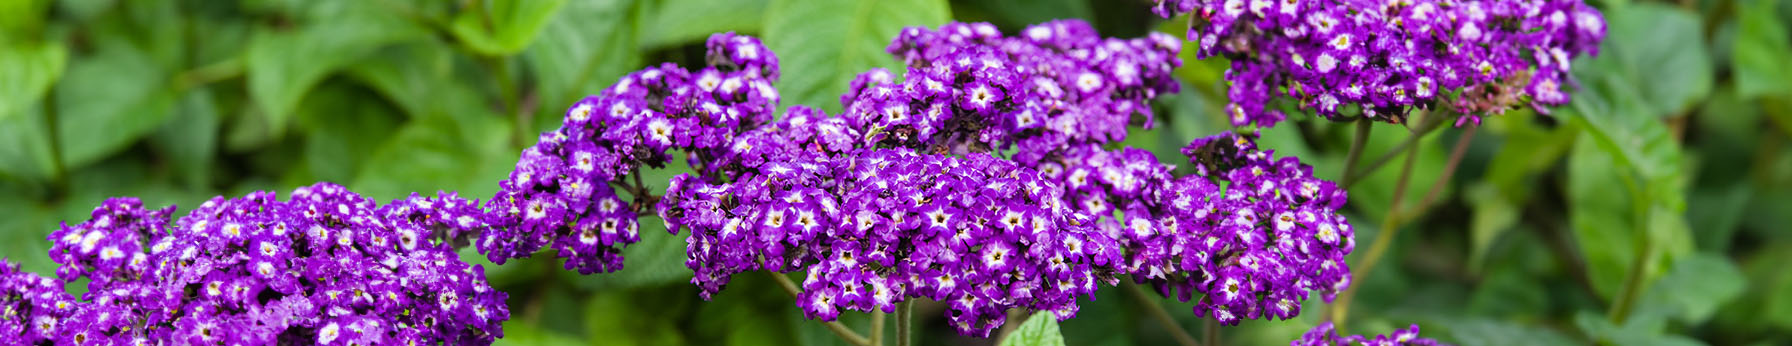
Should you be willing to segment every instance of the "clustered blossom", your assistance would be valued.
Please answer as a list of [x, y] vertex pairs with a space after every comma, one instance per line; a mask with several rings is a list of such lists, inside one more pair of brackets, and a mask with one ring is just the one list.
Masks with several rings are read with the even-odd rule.
[[810, 319], [834, 320], [842, 309], [894, 312], [896, 302], [922, 297], [951, 303], [947, 316], [960, 332], [980, 336], [1003, 324], [1007, 308], [1019, 307], [1056, 312], [1061, 319], [1075, 315], [1077, 295], [1091, 295], [1106, 275], [1097, 272], [1118, 262], [1118, 246], [1060, 203], [1057, 187], [1034, 172], [983, 153], [962, 157], [918, 154], [907, 149], [875, 149], [815, 160], [766, 162], [730, 184], [708, 184], [686, 174], [675, 180], [661, 207], [671, 230], [691, 229], [688, 265], [697, 272], [693, 282], [703, 288], [705, 297], [722, 288], [732, 274], [756, 270], [787, 271], [807, 269], [798, 303]]
[[1272, 126], [1286, 117], [1271, 101], [1283, 97], [1330, 119], [1354, 118], [1346, 108], [1357, 105], [1362, 116], [1381, 121], [1403, 122], [1409, 109], [1447, 106], [1462, 114], [1457, 125], [1528, 104], [1540, 110], [1569, 101], [1564, 89], [1572, 58], [1596, 54], [1605, 33], [1605, 23], [1599, 11], [1577, 0], [1403, 0], [1393, 1], [1337, 0], [1158, 0], [1154, 12], [1166, 18], [1190, 12], [1189, 40], [1198, 42], [1200, 57], [1224, 56], [1232, 62], [1225, 78], [1231, 83], [1226, 111], [1233, 125]]
[[[94, 210], [90, 221], [63, 227], [51, 234], [51, 258], [61, 265], [54, 280], [16, 271], [8, 264], [0, 272], [0, 337], [24, 343], [85, 344], [240, 344], [315, 343], [319, 344], [488, 343], [502, 335], [501, 323], [509, 317], [504, 294], [487, 285], [482, 268], [462, 263], [450, 243], [483, 226], [476, 203], [447, 193], [432, 197], [413, 196], [383, 206], [331, 183], [295, 189], [289, 201], [279, 201], [274, 193], [263, 191], [234, 199], [214, 198], [172, 223], [173, 207], [149, 210], [136, 198], [112, 198]], [[64, 294], [63, 285], [84, 277], [92, 280], [79, 302]]]
[[641, 166], [661, 167], [671, 159], [667, 150], [678, 149], [690, 152], [699, 169], [708, 172], [717, 169], [701, 165], [725, 153], [739, 132], [770, 121], [780, 95], [771, 85], [779, 75], [777, 58], [755, 38], [728, 33], [713, 35], [708, 41], [710, 67], [692, 72], [670, 63], [632, 73], [598, 95], [581, 100], [566, 112], [562, 127], [542, 134], [538, 143], [524, 151], [508, 179], [500, 183], [501, 189], [486, 206], [489, 228], [483, 232], [477, 248], [500, 265], [510, 258], [526, 257], [551, 245], [565, 261], [565, 267], [587, 274], [622, 269], [621, 247], [640, 241], [636, 219], [652, 204], [644, 191], [629, 191], [635, 203], [620, 199], [611, 183], [621, 183]]
[[1331, 322], [1324, 322], [1303, 334], [1301, 338], [1290, 342], [1290, 346], [1348, 346], [1352, 345], [1375, 346], [1435, 346], [1441, 344], [1437, 341], [1432, 339], [1419, 337], [1419, 328], [1416, 324], [1404, 329], [1395, 330], [1392, 334], [1378, 335], [1373, 338], [1357, 335], [1344, 336], [1340, 337]]
[[1060, 20], [1027, 27], [1022, 36], [1005, 37], [989, 23], [948, 23], [935, 30], [919, 27], [905, 28], [887, 50], [909, 66], [898, 82], [888, 70], [874, 69], [855, 78], [841, 99], [847, 124], [866, 132], [869, 141], [931, 152], [960, 154], [1020, 147], [1013, 159], [1027, 165], [1072, 143], [1104, 143], [1123, 140], [1134, 113], [1145, 115], [1145, 127], [1153, 126], [1152, 113], [1147, 101], [1180, 88], [1169, 73], [1182, 63], [1177, 56], [1182, 44], [1172, 36], [1155, 33], [1140, 39], [1101, 38], [1087, 23], [1079, 20]]
[[1183, 150], [1195, 165], [1195, 174], [1176, 177], [1147, 150], [1102, 151], [1092, 147], [1072, 151], [1074, 160], [1043, 163], [1039, 170], [1055, 180], [1064, 181], [1066, 204], [1075, 206], [1079, 212], [1097, 216], [1096, 227], [1113, 236], [1126, 250], [1125, 261], [1116, 265], [1116, 270], [1187, 302], [1197, 293], [1202, 294], [1193, 311], [1232, 326], [1244, 319], [1295, 317], [1310, 291], [1320, 291], [1327, 302], [1348, 285], [1351, 276], [1343, 257], [1355, 248], [1352, 226], [1338, 212], [1346, 200], [1345, 191], [1312, 175], [1312, 168], [1292, 157], [1274, 158], [1272, 151], [1259, 151], [1247, 136], [1225, 133], [1196, 140]]

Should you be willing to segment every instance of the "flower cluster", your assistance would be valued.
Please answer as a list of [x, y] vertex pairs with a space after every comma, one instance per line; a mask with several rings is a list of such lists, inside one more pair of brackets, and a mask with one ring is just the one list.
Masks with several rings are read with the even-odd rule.
[[1005, 37], [989, 23], [948, 23], [935, 30], [919, 27], [905, 28], [887, 49], [909, 66], [899, 82], [889, 70], [877, 69], [857, 76], [841, 99], [848, 124], [863, 131], [874, 142], [932, 152], [986, 152], [1020, 146], [1014, 159], [1028, 165], [1073, 143], [1105, 143], [1123, 139], [1133, 114], [1144, 114], [1147, 128], [1153, 123], [1148, 100], [1179, 89], [1169, 73], [1182, 62], [1176, 57], [1182, 43], [1170, 35], [1156, 34], [1140, 39], [1100, 38], [1088, 24], [1079, 20], [1059, 20], [1028, 27], [1020, 37]]
[[[484, 226], [476, 203], [447, 194], [426, 198], [418, 195], [383, 206], [334, 184], [321, 183], [295, 190], [289, 201], [279, 201], [273, 192], [256, 192], [237, 199], [213, 198], [173, 223], [169, 217], [174, 208], [150, 210], [135, 198], [113, 198], [95, 209], [90, 220], [74, 226], [63, 226], [52, 234], [51, 258], [62, 265], [56, 270], [60, 280], [43, 279], [8, 268], [0, 270], [0, 304], [6, 308], [0, 329], [11, 340], [65, 344], [113, 343], [240, 344], [302, 343], [333, 344], [438, 343], [487, 343], [502, 335], [501, 322], [509, 318], [504, 294], [486, 284], [482, 268], [461, 262], [449, 243]], [[78, 303], [63, 294], [63, 285], [81, 277], [93, 279]], [[14, 334], [17, 321], [30, 323], [23, 334]]]
[[[619, 248], [639, 241], [637, 219], [651, 204], [643, 190], [627, 191], [636, 198], [633, 204], [618, 197], [613, 182], [618, 183], [644, 165], [658, 167], [669, 161], [668, 149], [684, 149], [699, 158], [712, 158], [724, 154], [739, 132], [770, 121], [779, 97], [772, 85], [779, 73], [777, 58], [755, 38], [728, 33], [713, 35], [708, 41], [710, 67], [694, 72], [669, 64], [632, 73], [598, 95], [581, 100], [565, 113], [562, 127], [542, 134], [538, 143], [524, 151], [517, 165], [494, 198], [485, 206], [490, 227], [482, 233], [477, 248], [495, 262], [528, 256], [551, 245], [565, 261], [565, 267], [585, 274], [619, 270], [624, 263]], [[698, 166], [705, 171], [715, 171], [717, 167]], [[703, 164], [713, 159], [692, 160]]]
[[1097, 272], [1117, 262], [1119, 248], [1060, 203], [1059, 188], [1032, 171], [982, 153], [962, 157], [917, 154], [905, 149], [870, 149], [831, 158], [766, 162], [731, 184], [708, 184], [686, 175], [677, 178], [662, 204], [670, 230], [691, 229], [688, 265], [697, 272], [693, 282], [703, 288], [705, 296], [719, 290], [733, 274], [755, 270], [788, 271], [806, 268], [807, 274], [798, 303], [811, 319], [833, 320], [842, 309], [892, 311], [898, 302], [919, 296], [952, 303], [947, 315], [960, 332], [982, 336], [1003, 323], [1006, 309], [1017, 306], [1054, 312], [1064, 319], [1076, 314], [1076, 296], [1092, 294], [1104, 275]]
[[1330, 182], [1313, 177], [1310, 167], [1291, 157], [1272, 158], [1273, 151], [1259, 151], [1248, 137], [1229, 133], [1198, 139], [1183, 150], [1196, 166], [1196, 174], [1176, 178], [1147, 151], [1132, 149], [1110, 152], [1091, 147], [1073, 151], [1075, 160], [1044, 163], [1038, 170], [1064, 182], [1066, 203], [1080, 208], [1079, 212], [1099, 216], [1096, 225], [1105, 234], [1114, 235], [1126, 251], [1126, 259], [1115, 269], [1158, 287], [1161, 293], [1189, 301], [1197, 291], [1202, 297], [1193, 310], [1229, 325], [1248, 318], [1293, 318], [1310, 291], [1321, 291], [1327, 301], [1349, 284], [1349, 270], [1343, 259], [1354, 247], [1352, 227], [1338, 211], [1346, 200], [1344, 191]]
[[1416, 324], [1404, 329], [1395, 330], [1392, 334], [1380, 335], [1370, 338], [1361, 335], [1339, 336], [1331, 322], [1324, 322], [1303, 334], [1301, 338], [1290, 342], [1290, 346], [1346, 346], [1353, 345], [1376, 346], [1432, 346], [1441, 345], [1437, 340], [1419, 337], [1419, 328]]
[[[1333, 120], [1352, 117], [1347, 106], [1358, 106], [1362, 116], [1381, 121], [1402, 122], [1410, 109], [1446, 104], [1462, 114], [1457, 125], [1528, 104], [1539, 109], [1568, 102], [1563, 88], [1573, 57], [1595, 54], [1605, 34], [1605, 22], [1597, 10], [1577, 0], [1498, 0], [1484, 1], [1428, 0], [1375, 1], [1357, 0], [1158, 0], [1154, 12], [1167, 18], [1179, 13], [1191, 13], [1188, 39], [1198, 43], [1201, 57], [1224, 56], [1233, 63], [1225, 77], [1231, 84], [1226, 111], [1233, 125], [1272, 126], [1285, 117], [1270, 101], [1284, 97]], [[1441, 99], [1460, 91], [1454, 103]]]

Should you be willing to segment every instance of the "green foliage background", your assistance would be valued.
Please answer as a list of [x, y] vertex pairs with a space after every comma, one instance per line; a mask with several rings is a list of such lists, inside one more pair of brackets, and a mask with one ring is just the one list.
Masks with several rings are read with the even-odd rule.
[[[106, 196], [139, 196], [152, 205], [194, 205], [208, 198], [333, 181], [382, 200], [447, 188], [471, 197], [489, 196], [534, 134], [557, 126], [563, 107], [640, 67], [665, 61], [701, 66], [703, 38], [721, 30], [760, 35], [783, 59], [785, 105], [806, 104], [837, 112], [836, 98], [852, 75], [871, 67], [898, 67], [882, 49], [901, 26], [989, 20], [1009, 32], [1053, 18], [1084, 18], [1107, 36], [1136, 37], [1153, 30], [1181, 34], [1183, 20], [1150, 16], [1149, 1], [741, 0], [367, 0], [0, 0], [0, 255], [37, 272], [50, 274], [45, 236], [61, 223], [79, 223]], [[1400, 233], [1381, 268], [1366, 278], [1347, 331], [1377, 333], [1419, 322], [1427, 335], [1463, 345], [1562, 344], [1675, 345], [1784, 344], [1792, 335], [1792, 179], [1792, 4], [1779, 0], [1594, 1], [1608, 19], [1610, 35], [1598, 58], [1575, 61], [1575, 101], [1547, 116], [1524, 110], [1490, 118], [1435, 201]], [[744, 275], [707, 303], [689, 286], [682, 238], [651, 229], [628, 252], [626, 271], [585, 277], [560, 269], [549, 253], [489, 270], [493, 282], [511, 294], [513, 320], [505, 326], [507, 344], [640, 344], [822, 345], [839, 342], [818, 324], [804, 321], [791, 302], [763, 275]], [[1155, 130], [1136, 129], [1127, 144], [1156, 151], [1164, 161], [1180, 161], [1175, 149], [1192, 138], [1228, 129], [1218, 115], [1225, 61], [1192, 59], [1176, 73], [1186, 91], [1161, 99]], [[1121, 289], [1105, 289], [1069, 322], [1012, 318], [1018, 343], [1167, 344], [1172, 340]], [[1298, 156], [1337, 180], [1351, 137], [1349, 126], [1297, 116], [1298, 121], [1263, 131], [1263, 146]], [[1399, 169], [1383, 169], [1352, 188], [1349, 212], [1362, 245], [1374, 240], [1393, 200]], [[1283, 344], [1317, 322], [1324, 307], [1316, 299], [1295, 321], [1255, 321], [1223, 330], [1226, 344]], [[1448, 129], [1422, 140], [1406, 202], [1419, 201], [1442, 173], [1461, 130]], [[917, 306], [922, 344], [995, 342], [959, 337], [943, 324], [937, 303]], [[1606, 314], [1636, 264], [1645, 288], [1625, 323], [1613, 324]], [[1363, 161], [1386, 152], [1409, 135], [1401, 127], [1377, 125]], [[1200, 330], [1186, 303], [1159, 300], [1187, 329]], [[847, 314], [845, 324], [865, 329], [866, 315]], [[661, 185], [678, 167], [655, 173]]]

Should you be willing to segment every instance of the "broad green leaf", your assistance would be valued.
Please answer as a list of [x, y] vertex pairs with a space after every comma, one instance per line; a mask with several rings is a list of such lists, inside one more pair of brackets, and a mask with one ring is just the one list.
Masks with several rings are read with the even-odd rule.
[[472, 128], [479, 130], [478, 135], [469, 137], [456, 137], [457, 129], [451, 125], [432, 121], [413, 121], [399, 128], [397, 132], [375, 151], [350, 186], [367, 196], [382, 200], [400, 198], [415, 192], [428, 194], [439, 190], [456, 191], [469, 198], [492, 195], [496, 190], [498, 181], [502, 180], [514, 165], [519, 154], [509, 148], [511, 127], [501, 119], [487, 117], [484, 123], [473, 124]]
[[[676, 328], [682, 325], [682, 317], [675, 314], [686, 309], [670, 309], [666, 306], [654, 304], [654, 293], [649, 290], [614, 290], [595, 293], [585, 305], [585, 325], [583, 331], [594, 340], [602, 340], [601, 344], [612, 345], [680, 345], [695, 344]], [[734, 317], [743, 324], [754, 321], [773, 320], [747, 315]], [[675, 298], [689, 300], [688, 295]], [[737, 325], [732, 328], [747, 327]]]
[[1747, 278], [1747, 290], [1737, 303], [1722, 307], [1712, 325], [1721, 326], [1725, 332], [1750, 332], [1768, 329], [1787, 330], [1792, 328], [1792, 270], [1786, 270], [1786, 263], [1792, 263], [1792, 242], [1781, 241], [1767, 244], [1743, 262], [1743, 277]]
[[1570, 153], [1565, 188], [1570, 226], [1591, 282], [1599, 296], [1607, 298], [1615, 296], [1635, 256], [1638, 238], [1632, 235], [1637, 226], [1632, 215], [1631, 197], [1636, 199], [1616, 177], [1624, 172], [1616, 168], [1610, 156], [1596, 146], [1589, 137], [1581, 137]]
[[0, 35], [12, 35], [16, 33], [34, 33], [41, 29], [44, 22], [48, 17], [45, 12], [51, 0], [12, 0], [10, 1], [0, 1]]
[[[525, 51], [523, 57], [537, 80], [536, 91], [541, 97], [536, 115], [537, 121], [533, 130], [544, 131], [558, 127], [566, 109], [583, 96], [596, 94], [617, 81], [620, 77], [644, 64], [635, 37], [651, 31], [639, 31], [636, 24], [637, 9], [645, 5], [629, 0], [610, 0], [606, 1], [580, 1], [567, 4], [548, 25], [539, 39]], [[672, 6], [677, 3], [669, 3], [664, 6]]]
[[1489, 119], [1486, 131], [1503, 135], [1503, 143], [1488, 165], [1482, 181], [1472, 184], [1464, 197], [1474, 212], [1470, 223], [1471, 247], [1470, 266], [1476, 269], [1480, 268], [1487, 250], [1500, 236], [1516, 224], [1534, 189], [1534, 176], [1553, 167], [1573, 144], [1580, 130], [1574, 126], [1561, 126], [1549, 131], [1535, 124], [1532, 112], [1515, 112], [1505, 116]]
[[1055, 314], [1048, 311], [1043, 311], [1034, 314], [1001, 341], [1000, 345], [1005, 346], [1060, 346], [1065, 345], [1064, 339], [1060, 331]]
[[735, 32], [757, 34], [762, 28], [762, 19], [769, 0], [672, 0], [648, 2], [647, 16], [641, 19], [643, 27], [652, 29], [640, 32], [641, 47], [653, 48], [666, 47], [692, 42], [699, 42], [714, 33]]
[[1524, 325], [1513, 322], [1477, 317], [1439, 319], [1439, 324], [1446, 328], [1442, 331], [1433, 331], [1430, 325], [1424, 326], [1420, 336], [1430, 337], [1434, 335], [1438, 340], [1465, 346], [1535, 345], [1539, 346], [1550, 345], [1582, 345], [1583, 343], [1570, 338], [1550, 328]]
[[499, 338], [492, 344], [497, 345], [532, 346], [539, 345], [545, 346], [556, 345], [570, 345], [581, 344], [577, 338], [560, 332], [545, 329], [531, 321], [522, 320], [513, 316], [512, 320], [504, 321], [502, 328], [505, 334], [503, 338]]
[[68, 57], [66, 48], [59, 42], [29, 43], [16, 42], [9, 44], [3, 44], [4, 49], [0, 49], [0, 75], [8, 76], [0, 79], [0, 120], [17, 116], [33, 104], [38, 102], [62, 74]]
[[46, 256], [51, 243], [45, 239], [57, 226], [45, 217], [53, 212], [25, 199], [15, 198], [0, 199], [0, 258], [20, 266], [21, 270], [37, 273], [41, 275], [53, 275], [57, 265]]
[[470, 62], [460, 58], [447, 44], [432, 40], [417, 40], [386, 48], [372, 55], [375, 59], [349, 68], [348, 73], [371, 87], [397, 106], [414, 121], [432, 121], [449, 125], [462, 137], [479, 137], [482, 130], [478, 126], [501, 116], [492, 111], [483, 94], [461, 72], [473, 69]]
[[[296, 124], [308, 135], [304, 137], [304, 159], [313, 180], [336, 182], [350, 182], [375, 152], [368, 149], [378, 147], [397, 132], [403, 119], [393, 109], [376, 98], [367, 97], [367, 91], [348, 84], [331, 82], [320, 87], [309, 96], [296, 112]], [[430, 194], [435, 189], [422, 189], [415, 192]], [[453, 139], [453, 132], [438, 134]], [[436, 189], [448, 189], [444, 186]]]
[[152, 140], [164, 155], [168, 157], [184, 183], [191, 188], [204, 188], [209, 184], [217, 146], [221, 118], [213, 94], [209, 88], [200, 88], [186, 93], [175, 107], [171, 119], [160, 128]]
[[[973, 0], [957, 6], [974, 6], [993, 17], [993, 22], [1001, 27], [1017, 29], [1027, 25], [1031, 25], [1059, 19], [1078, 18], [1089, 22], [1093, 25], [1097, 24], [1091, 2], [1079, 0], [1041, 0], [1037, 1], [1019, 0]], [[963, 21], [982, 20], [965, 18], [961, 13], [958, 19]]]
[[1757, 0], [1737, 4], [1739, 25], [1735, 40], [1731, 47], [1731, 63], [1737, 91], [1743, 99], [1761, 96], [1792, 96], [1792, 63], [1792, 38], [1788, 38], [1787, 27], [1775, 10], [1780, 1], [1770, 0]]
[[170, 74], [145, 53], [125, 44], [111, 44], [102, 47], [93, 55], [74, 60], [56, 90], [56, 129], [65, 166], [74, 169], [92, 163], [128, 146], [139, 138], [159, 128], [168, 117], [177, 100], [175, 92], [166, 87]]
[[1617, 73], [1628, 79], [1629, 84], [1605, 86], [1612, 87], [1632, 88], [1653, 111], [1651, 114], [1635, 114], [1627, 116], [1667, 115], [1680, 112], [1692, 106], [1709, 94], [1713, 83], [1714, 68], [1697, 14], [1680, 8], [1658, 3], [1643, 3], [1634, 5], [1607, 9], [1604, 14], [1608, 23], [1608, 36], [1600, 55], [1593, 64], [1610, 65], [1607, 69], [1585, 69], [1586, 64], [1577, 64], [1576, 76]]
[[841, 111], [838, 99], [854, 76], [877, 66], [901, 72], [901, 65], [884, 50], [904, 27], [915, 26], [936, 27], [950, 20], [949, 6], [942, 0], [855, 0], [825, 1], [773, 0], [766, 9], [764, 38], [766, 45], [779, 56], [783, 69], [782, 78], [775, 85], [782, 93], [785, 106], [805, 105], [825, 110], [831, 113]]
[[[532, 42], [567, 0], [481, 0], [462, 10], [453, 20], [449, 30], [464, 44], [479, 54], [491, 56], [508, 56], [521, 51]], [[586, 20], [602, 20], [599, 18], [589, 18]]]
[[253, 33], [245, 55], [246, 78], [250, 97], [265, 115], [267, 133], [277, 138], [283, 135], [288, 120], [309, 90], [337, 69], [358, 61], [385, 44], [426, 35], [427, 31], [402, 17], [385, 13], [373, 2], [329, 1], [318, 3], [311, 13], [311, 20], [292, 29], [259, 28]]
[[[0, 166], [0, 181], [13, 180], [20, 182], [45, 182], [55, 175], [55, 159], [51, 143], [50, 130], [45, 121], [43, 106], [36, 106], [23, 110], [21, 115], [10, 117], [0, 117], [0, 162], [7, 163]], [[22, 196], [22, 193], [8, 194], [14, 196]]]
[[1581, 311], [1574, 318], [1576, 324], [1582, 331], [1599, 344], [1621, 345], [1666, 346], [1692, 346], [1705, 345], [1705, 343], [1684, 336], [1663, 334], [1662, 325], [1658, 318], [1634, 318], [1629, 320], [1622, 326], [1614, 325], [1602, 315], [1588, 311]]
[[1720, 307], [1736, 298], [1743, 292], [1747, 282], [1740, 269], [1729, 259], [1722, 255], [1710, 253], [1697, 253], [1678, 260], [1670, 271], [1649, 290], [1642, 301], [1640, 309], [1653, 309], [1677, 318], [1691, 325], [1698, 325], [1711, 317]]

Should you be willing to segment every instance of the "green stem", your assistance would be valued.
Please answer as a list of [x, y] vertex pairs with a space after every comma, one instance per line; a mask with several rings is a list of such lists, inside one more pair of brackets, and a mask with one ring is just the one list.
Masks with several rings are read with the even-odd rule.
[[[1345, 326], [1350, 306], [1356, 292], [1384, 253], [1399, 229], [1399, 212], [1411, 175], [1417, 153], [1417, 146], [1407, 146], [1404, 152], [1406, 154], [1401, 173], [1396, 185], [1391, 204], [1386, 215], [1383, 220], [1381, 231], [1363, 258], [1363, 262], [1354, 269], [1350, 285], [1333, 306], [1333, 320], [1337, 326]], [[1423, 134], [1415, 133], [1409, 138], [1418, 138]]]
[[913, 303], [909, 301], [904, 301], [897, 304], [896, 311], [896, 325], [895, 329], [897, 346], [907, 346], [911, 345], [912, 311]]
[[[865, 337], [860, 335], [837, 321], [823, 322], [828, 329], [849, 344], [860, 346], [869, 346], [873, 344]], [[764, 271], [770, 276], [794, 299], [797, 299], [801, 291], [789, 278], [782, 274], [772, 271]], [[873, 319], [880, 319], [875, 314]]]
[[1391, 150], [1360, 170], [1347, 174], [1339, 184], [1340, 188], [1346, 189], [1380, 168], [1407, 149], [1415, 146], [1426, 135], [1439, 128], [1443, 121], [1444, 116], [1439, 116], [1427, 113], [1421, 113], [1421, 118], [1419, 126], [1413, 129], [1413, 135], [1408, 137]]
[[875, 346], [881, 346], [883, 338], [883, 330], [886, 314], [881, 311], [873, 311], [870, 322], [870, 331], [869, 335], [870, 345]]
[[1146, 308], [1148, 314], [1181, 345], [1186, 346], [1195, 346], [1199, 345], [1189, 332], [1176, 322], [1169, 313], [1138, 285], [1131, 282], [1123, 282], [1122, 285], [1127, 286], [1126, 291], [1138, 301], [1140, 305]]
[[239, 77], [245, 73], [245, 67], [242, 59], [232, 58], [226, 60], [184, 71], [174, 77], [173, 83], [176, 90], [185, 90], [212, 83]]
[[1356, 122], [1356, 126], [1354, 136], [1346, 158], [1344, 169], [1338, 178], [1342, 179], [1350, 176], [1360, 158], [1368, 140], [1372, 133], [1372, 121], [1365, 118], [1359, 118]]
[[1617, 325], [1622, 325], [1628, 317], [1637, 299], [1644, 288], [1643, 282], [1646, 275], [1646, 268], [1654, 256], [1656, 245], [1648, 230], [1648, 214], [1650, 210], [1650, 203], [1646, 198], [1642, 198], [1644, 191], [1630, 174], [1621, 174], [1622, 178], [1628, 187], [1633, 203], [1633, 224], [1637, 250], [1620, 291], [1608, 313], [1608, 319]]
[[1204, 332], [1205, 344], [1211, 346], [1219, 346], [1219, 330], [1217, 321], [1214, 319], [1204, 319]]

